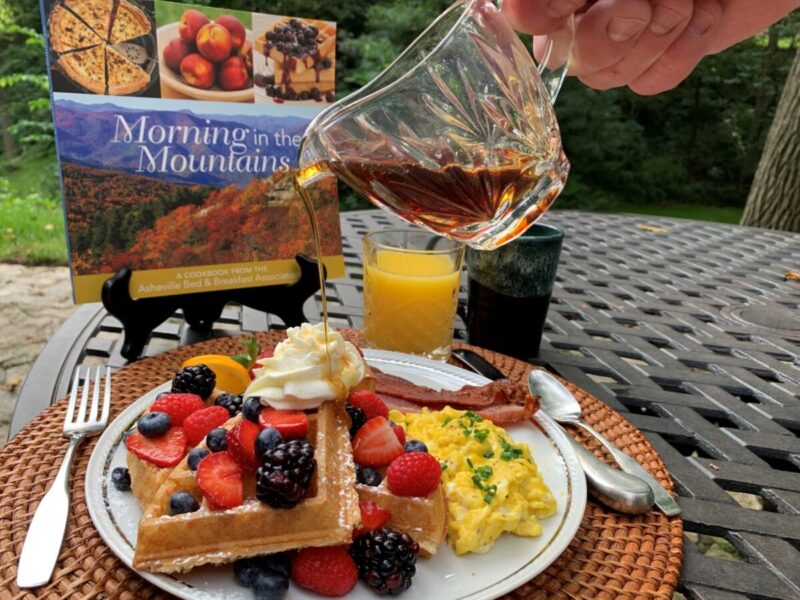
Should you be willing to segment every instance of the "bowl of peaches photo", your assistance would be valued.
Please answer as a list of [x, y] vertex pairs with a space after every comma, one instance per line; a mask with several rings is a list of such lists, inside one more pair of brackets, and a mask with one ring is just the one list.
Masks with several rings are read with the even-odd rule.
[[198, 9], [187, 9], [182, 14], [179, 21], [163, 25], [157, 29], [157, 41], [160, 54], [160, 71], [163, 97], [181, 98], [186, 97], [208, 101], [253, 102], [254, 97], [253, 82], [252, 34], [237, 16], [222, 13], [213, 20]]

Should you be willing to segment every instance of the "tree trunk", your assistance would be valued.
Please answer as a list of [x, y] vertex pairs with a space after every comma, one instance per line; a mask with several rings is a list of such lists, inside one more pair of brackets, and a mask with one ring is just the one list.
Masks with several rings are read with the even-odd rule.
[[3, 154], [6, 161], [13, 161], [17, 156], [17, 148], [15, 140], [9, 130], [12, 124], [11, 118], [7, 111], [5, 103], [6, 98], [4, 90], [0, 86], [0, 132], [2, 132], [3, 148]]
[[800, 49], [798, 49], [773, 120], [753, 183], [741, 223], [745, 225], [796, 232], [800, 232]]

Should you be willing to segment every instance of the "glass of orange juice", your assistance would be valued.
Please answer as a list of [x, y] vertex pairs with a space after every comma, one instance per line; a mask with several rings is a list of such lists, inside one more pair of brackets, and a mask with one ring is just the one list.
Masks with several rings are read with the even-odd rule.
[[367, 346], [425, 356], [437, 360], [447, 360], [451, 354], [454, 318], [456, 312], [464, 252], [463, 245], [428, 232], [414, 229], [392, 229], [366, 234], [364, 244], [364, 333]]

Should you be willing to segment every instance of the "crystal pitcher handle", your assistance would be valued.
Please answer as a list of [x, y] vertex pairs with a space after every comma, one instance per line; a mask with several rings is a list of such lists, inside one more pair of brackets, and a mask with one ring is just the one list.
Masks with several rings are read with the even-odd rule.
[[571, 14], [567, 19], [562, 29], [544, 36], [536, 36], [533, 40], [533, 46], [534, 56], [541, 53], [541, 58], [536, 65], [548, 92], [552, 103], [555, 103], [569, 68], [569, 60], [575, 33], [575, 18]]

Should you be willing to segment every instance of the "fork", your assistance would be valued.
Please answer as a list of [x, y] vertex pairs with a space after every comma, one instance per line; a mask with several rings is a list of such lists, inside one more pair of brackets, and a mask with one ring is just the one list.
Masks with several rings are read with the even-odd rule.
[[[111, 399], [110, 368], [105, 367], [105, 385], [101, 386], [103, 367], [97, 367], [89, 407], [89, 389], [92, 377], [88, 367], [76, 417], [76, 406], [78, 402], [78, 390], [81, 370], [80, 365], [76, 370], [72, 385], [63, 431], [64, 436], [69, 438], [69, 444], [58, 472], [50, 488], [39, 504], [28, 529], [19, 562], [16, 582], [19, 588], [34, 588], [48, 583], [52, 574], [64, 536], [70, 503], [69, 484], [69, 473], [74, 454], [84, 439], [100, 433], [107, 426]], [[100, 388], [104, 387], [102, 408], [100, 406]]]

